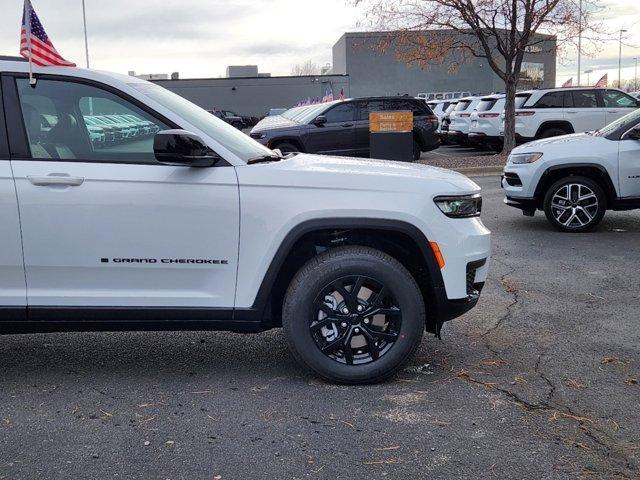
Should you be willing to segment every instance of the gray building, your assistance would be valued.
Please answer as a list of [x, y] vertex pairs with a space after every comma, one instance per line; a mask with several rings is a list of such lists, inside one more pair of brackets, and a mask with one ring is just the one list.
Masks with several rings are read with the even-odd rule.
[[[413, 96], [426, 92], [468, 91], [479, 94], [504, 91], [504, 84], [483, 58], [466, 59], [456, 68], [450, 68], [455, 61], [445, 53], [439, 64], [423, 68], [409, 64], [399, 59], [398, 53], [400, 48], [392, 44], [383, 50], [378, 47], [391, 34], [382, 32], [345, 33], [333, 47], [333, 69], [325, 75], [301, 76], [265, 77], [259, 73], [257, 66], [230, 66], [227, 70], [227, 78], [160, 80], [155, 82], [207, 109], [222, 109], [234, 111], [239, 114], [260, 117], [266, 114], [270, 108], [287, 108], [306, 98], [322, 98], [329, 89], [337, 97], [342, 91], [346, 97], [406, 94]], [[520, 88], [554, 87], [556, 74], [555, 37], [540, 36], [542, 42], [536, 50], [526, 54]], [[446, 39], [460, 34], [454, 32], [438, 31]]]
[[226, 69], [226, 78], [247, 77], [258, 77], [258, 65], [236, 65], [234, 66], [228, 66]]
[[[395, 94], [408, 94], [414, 96], [419, 93], [430, 92], [468, 91], [476, 93], [504, 92], [504, 83], [493, 71], [484, 58], [455, 59], [446, 57], [423, 68], [414, 63], [407, 63], [405, 59], [407, 50], [416, 51], [410, 39], [397, 42], [391, 39], [399, 37], [393, 32], [362, 32], [358, 33], [345, 33], [333, 47], [333, 73], [350, 75], [351, 95], [356, 96]], [[520, 88], [547, 87], [554, 87], [556, 74], [555, 37], [541, 37], [544, 41], [536, 51], [525, 54], [524, 70]], [[447, 37], [452, 38], [461, 34], [454, 32], [433, 32], [443, 37], [443, 44], [447, 43]], [[415, 37], [427, 35], [431, 32], [414, 33]]]
[[349, 77], [345, 75], [319, 75], [315, 76], [255, 77], [161, 80], [155, 82], [206, 109], [230, 110], [242, 115], [262, 117], [272, 108], [288, 108], [294, 105], [302, 99], [322, 97], [328, 89], [333, 91], [334, 95], [338, 96], [342, 90], [346, 98], [350, 96]]

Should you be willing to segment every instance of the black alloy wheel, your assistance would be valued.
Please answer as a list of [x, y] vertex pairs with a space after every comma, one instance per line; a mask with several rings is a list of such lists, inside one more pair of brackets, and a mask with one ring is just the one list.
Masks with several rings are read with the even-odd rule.
[[333, 281], [324, 287], [313, 303], [313, 313], [309, 327], [316, 344], [323, 353], [335, 361], [351, 365], [360, 365], [375, 361], [386, 354], [393, 346], [399, 335], [402, 319], [402, 313], [398, 304], [391, 293], [380, 281], [365, 276], [347, 276]]
[[423, 295], [413, 276], [398, 260], [386, 253], [367, 246], [352, 245], [331, 248], [314, 257], [302, 266], [291, 281], [285, 296], [282, 313], [282, 324], [291, 353], [301, 364], [327, 380], [341, 383], [356, 384], [377, 382], [392, 376], [406, 364], [419, 346], [425, 329], [426, 314]]

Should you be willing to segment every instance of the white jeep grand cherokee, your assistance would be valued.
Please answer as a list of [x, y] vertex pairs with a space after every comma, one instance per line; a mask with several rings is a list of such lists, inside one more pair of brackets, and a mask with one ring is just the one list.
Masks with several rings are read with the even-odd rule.
[[[425, 330], [438, 334], [442, 324], [475, 306], [488, 272], [490, 234], [480, 220], [480, 187], [460, 174], [423, 165], [300, 154], [283, 158], [199, 107], [157, 85], [127, 76], [72, 68], [35, 68], [36, 85], [29, 85], [27, 62], [0, 59], [1, 84], [0, 97], [0, 333], [106, 330], [221, 329], [254, 333], [282, 325], [295, 358], [324, 378], [349, 383], [377, 381], [396, 373], [415, 351]], [[99, 148], [93, 143], [85, 117], [126, 116], [138, 125], [154, 125], [137, 136], [123, 137], [116, 124], [104, 125], [105, 141]]]
[[[515, 129], [517, 143], [524, 143], [538, 139], [548, 138], [563, 135], [597, 130], [631, 112], [640, 106], [640, 102], [626, 93], [616, 89], [608, 89], [584, 87], [562, 88], [525, 91], [516, 93], [516, 120]], [[502, 118], [501, 138], [504, 138], [504, 112]]]
[[640, 208], [640, 108], [622, 118], [594, 132], [569, 135], [528, 143], [513, 150], [504, 169], [502, 185], [505, 191], [505, 204], [522, 209], [524, 215], [533, 216], [537, 209], [542, 209], [551, 224], [559, 230], [569, 232], [582, 232], [594, 229], [602, 219], [607, 209], [624, 210]]

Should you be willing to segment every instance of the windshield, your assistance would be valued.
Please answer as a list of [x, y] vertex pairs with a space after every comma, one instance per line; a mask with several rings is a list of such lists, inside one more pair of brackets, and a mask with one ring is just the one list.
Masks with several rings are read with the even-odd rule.
[[304, 113], [310, 107], [306, 106], [302, 106], [300, 107], [295, 107], [288, 110], [287, 110], [281, 114], [281, 116], [290, 120], [293, 120]]
[[494, 99], [488, 98], [486, 99], [482, 99], [479, 103], [476, 109], [477, 111], [482, 112], [491, 110], [495, 105], [497, 103], [498, 99]]
[[469, 100], [463, 100], [458, 102], [455, 108], [455, 111], [463, 111], [467, 109], [472, 102]]
[[158, 85], [150, 83], [134, 83], [129, 85], [167, 108], [218, 142], [246, 163], [251, 159], [275, 155], [272, 151], [257, 142], [239, 130], [182, 97]]
[[638, 109], [618, 119], [597, 131], [594, 135], [601, 136], [607, 136], [615, 132], [620, 129], [628, 130], [640, 123], [640, 109]]
[[522, 107], [531, 96], [531, 94], [520, 94], [515, 96], [515, 108], [518, 109]]
[[330, 102], [311, 106], [300, 115], [296, 117], [295, 121], [299, 123], [305, 124], [315, 119], [315, 118], [326, 110], [336, 102]]

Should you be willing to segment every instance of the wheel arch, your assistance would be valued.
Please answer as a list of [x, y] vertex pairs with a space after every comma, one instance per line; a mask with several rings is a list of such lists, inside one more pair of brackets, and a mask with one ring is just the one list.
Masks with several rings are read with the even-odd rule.
[[427, 309], [427, 330], [433, 333], [439, 333], [443, 315], [438, 311], [443, 302], [442, 295], [446, 296], [443, 279], [426, 236], [416, 227], [406, 222], [386, 219], [340, 218], [327, 218], [306, 221], [293, 228], [285, 237], [273, 258], [262, 281], [249, 314], [259, 316], [264, 324], [271, 326], [280, 326], [282, 306], [287, 288], [296, 272], [310, 259], [328, 249], [345, 245], [357, 245], [373, 247], [391, 255], [407, 268], [420, 287]]
[[541, 124], [538, 129], [535, 136], [536, 139], [539, 139], [541, 134], [546, 130], [552, 128], [558, 128], [564, 130], [568, 134], [575, 133], [575, 130], [573, 126], [570, 121], [564, 120], [549, 120], [551, 121], [546, 121]]
[[273, 139], [268, 142], [268, 148], [278, 148], [278, 145], [284, 143], [289, 143], [296, 146], [300, 152], [305, 153], [306, 150], [302, 142], [299, 138], [286, 136], [284, 137], [278, 137]]
[[572, 163], [553, 166], [546, 169], [542, 175], [536, 187], [534, 195], [537, 207], [541, 209], [546, 192], [553, 183], [562, 178], [572, 176], [583, 176], [595, 181], [602, 187], [606, 195], [608, 207], [615, 201], [617, 196], [614, 184], [606, 168], [600, 164], [584, 162], [586, 163]]

